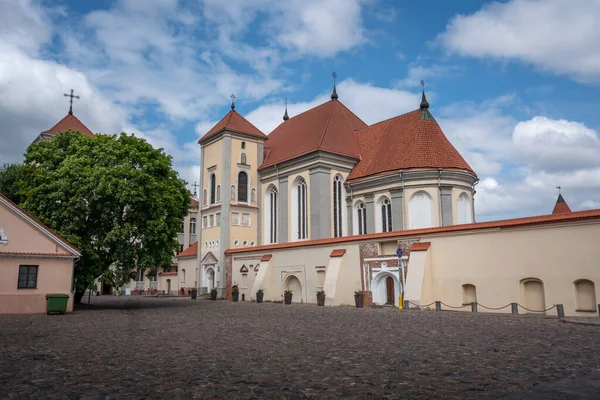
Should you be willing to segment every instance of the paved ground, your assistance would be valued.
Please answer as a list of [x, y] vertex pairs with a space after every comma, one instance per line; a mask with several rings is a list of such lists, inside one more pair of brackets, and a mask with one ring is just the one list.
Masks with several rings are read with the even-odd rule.
[[0, 398], [79, 398], [83, 399], [178, 398], [462, 398], [598, 398], [600, 394], [600, 327], [565, 323], [548, 318], [425, 311], [399, 311], [391, 309], [362, 309], [305, 305], [262, 304], [182, 299], [105, 298], [92, 298], [92, 303], [108, 305], [109, 308], [83, 309], [66, 316], [0, 316]]

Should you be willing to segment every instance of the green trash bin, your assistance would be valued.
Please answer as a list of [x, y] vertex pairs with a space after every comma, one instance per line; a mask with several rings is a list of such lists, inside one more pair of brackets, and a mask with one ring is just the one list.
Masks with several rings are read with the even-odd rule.
[[65, 314], [68, 305], [69, 295], [65, 294], [46, 294], [47, 306], [47, 314], [56, 313]]

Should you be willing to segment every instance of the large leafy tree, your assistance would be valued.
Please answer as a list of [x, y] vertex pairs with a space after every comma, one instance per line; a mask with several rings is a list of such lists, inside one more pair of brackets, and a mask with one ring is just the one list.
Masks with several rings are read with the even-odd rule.
[[21, 196], [19, 194], [19, 183], [22, 179], [23, 165], [14, 163], [15, 164], [5, 164], [0, 167], [0, 193], [8, 198], [15, 203], [19, 204], [21, 200]]
[[170, 265], [177, 246], [176, 240], [180, 225], [188, 210], [190, 199], [184, 182], [172, 168], [171, 157], [154, 148], [144, 140], [131, 135], [99, 135], [88, 137], [76, 132], [67, 132], [56, 136], [53, 140], [31, 146], [25, 155], [25, 163], [21, 185], [22, 205], [25, 209], [79, 248], [83, 253], [75, 268], [75, 301], [80, 301], [84, 291], [93, 285], [94, 280], [107, 272], [111, 265], [115, 266], [114, 277], [118, 284], [127, 282], [134, 276], [136, 267], [151, 271], [158, 267]]

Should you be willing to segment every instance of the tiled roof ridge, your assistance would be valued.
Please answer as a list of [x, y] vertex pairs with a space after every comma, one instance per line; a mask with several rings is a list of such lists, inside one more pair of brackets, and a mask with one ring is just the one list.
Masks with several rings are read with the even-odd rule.
[[279, 126], [293, 119], [301, 116], [306, 113], [319, 107], [321, 107], [335, 101], [336, 100], [329, 100], [325, 102], [317, 105], [302, 112], [296, 115], [290, 117], [288, 121], [281, 122], [280, 124], [271, 131], [271, 133], [276, 130]]
[[89, 135], [94, 136], [93, 132], [80, 120], [73, 114], [68, 114], [60, 120], [48, 130], [41, 132], [43, 134], [56, 134], [69, 130], [73, 130], [72, 128], [68, 128], [64, 130], [57, 132], [52, 132], [56, 129], [66, 120], [69, 119], [74, 119], [76, 123], [80, 124], [85, 130], [80, 131], [85, 135]]
[[75, 252], [78, 257], [82, 251], [65, 239], [57, 233], [48, 227], [15, 203], [2, 194], [0, 192], [0, 198], [5, 201], [10, 205], [16, 208], [17, 211], [32, 219], [35, 223], [39, 225], [41, 229], [46, 231], [51, 236], [53, 236], [54, 240], [60, 242], [63, 247], [67, 247], [67, 249]]
[[360, 132], [375, 126], [397, 119], [416, 112], [420, 112], [421, 110], [420, 109], [416, 109], [396, 116], [391, 117], [386, 119], [372, 124], [358, 130], [357, 129], [357, 133], [361, 133]]
[[394, 238], [400, 236], [404, 237], [443, 233], [464, 232], [476, 230], [500, 228], [510, 228], [528, 226], [542, 224], [563, 223], [583, 221], [594, 219], [600, 219], [600, 209], [593, 209], [568, 213], [554, 214], [548, 214], [526, 217], [508, 219], [438, 227], [425, 228], [359, 235], [347, 236], [323, 239], [316, 239], [305, 241], [265, 245], [252, 248], [232, 249], [227, 249], [226, 254], [230, 254], [260, 251], [308, 246], [340, 244], [348, 243], [356, 241], [375, 240]]
[[197, 241], [192, 244], [186, 249], [180, 253], [176, 255], [176, 258], [180, 258], [189, 257], [195, 255], [197, 255], [198, 251], [198, 245], [199, 247], [198, 241]]

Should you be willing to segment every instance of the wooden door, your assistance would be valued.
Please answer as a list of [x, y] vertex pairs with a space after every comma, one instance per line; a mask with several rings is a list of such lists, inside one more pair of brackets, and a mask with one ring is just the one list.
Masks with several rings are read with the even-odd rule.
[[392, 277], [388, 277], [386, 278], [387, 304], [393, 304], [395, 303], [394, 294], [394, 281]]

